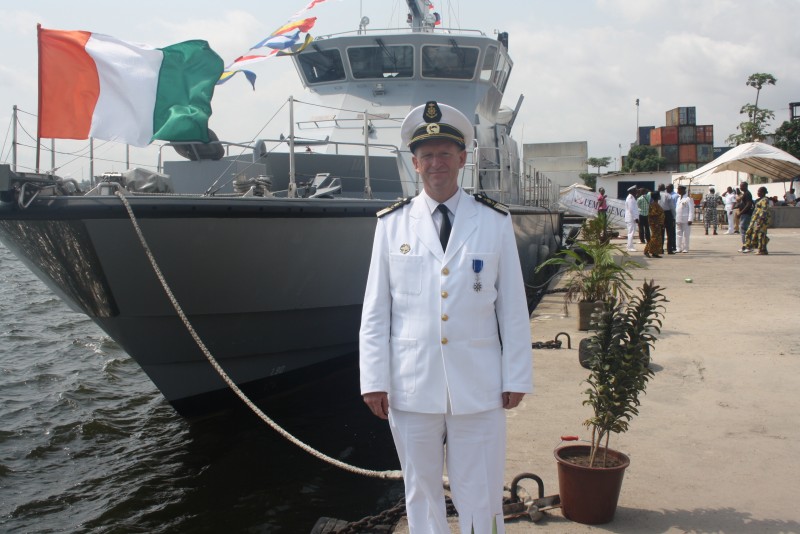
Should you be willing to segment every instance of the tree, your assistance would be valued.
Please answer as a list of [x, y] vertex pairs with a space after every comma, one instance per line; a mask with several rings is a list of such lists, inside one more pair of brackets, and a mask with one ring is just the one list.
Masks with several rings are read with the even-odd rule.
[[597, 175], [599, 175], [601, 167], [608, 167], [611, 161], [611, 157], [603, 157], [601, 158], [589, 158], [586, 162], [588, 166], [597, 168]]
[[592, 190], [596, 190], [597, 174], [591, 173], [581, 173], [579, 176], [583, 181], [586, 186], [591, 188]]
[[740, 133], [730, 135], [725, 141], [732, 146], [737, 146], [744, 143], [763, 140], [766, 135], [765, 129], [768, 125], [768, 120], [774, 119], [774, 114], [771, 110], [758, 108], [758, 101], [760, 92], [764, 85], [774, 85], [778, 82], [775, 77], [767, 73], [754, 73], [748, 77], [746, 85], [755, 88], [757, 92], [756, 97], [755, 104], [745, 104], [740, 110], [740, 114], [747, 115], [749, 120], [741, 123], [737, 128]]
[[792, 121], [785, 121], [775, 132], [775, 137], [774, 146], [789, 153], [795, 157], [800, 158], [800, 120], [794, 120]]
[[657, 171], [665, 169], [666, 165], [666, 159], [658, 155], [657, 151], [654, 147], [643, 145], [634, 145], [630, 150], [622, 168], [622, 172], [642, 172]]

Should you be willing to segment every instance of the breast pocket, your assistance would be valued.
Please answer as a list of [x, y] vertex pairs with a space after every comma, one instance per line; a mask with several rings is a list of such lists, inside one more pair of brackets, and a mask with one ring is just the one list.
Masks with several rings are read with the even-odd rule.
[[414, 256], [395, 254], [390, 254], [390, 285], [393, 293], [419, 295], [422, 287], [422, 273], [423, 265], [421, 256]]

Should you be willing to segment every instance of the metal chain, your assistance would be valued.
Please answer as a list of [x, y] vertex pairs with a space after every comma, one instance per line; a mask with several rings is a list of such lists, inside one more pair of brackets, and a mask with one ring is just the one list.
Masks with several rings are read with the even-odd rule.
[[121, 190], [117, 190], [115, 194], [120, 198], [127, 211], [135, 231], [156, 275], [173, 307], [197, 345], [211, 365], [234, 393], [263, 421], [282, 436], [308, 453], [332, 465], [353, 473], [375, 478], [395, 480], [402, 480], [402, 472], [397, 470], [387, 471], [378, 471], [365, 469], [353, 466], [324, 454], [301, 441], [281, 427], [270, 418], [248, 398], [222, 368], [205, 345], [189, 321], [176, 299], [159, 268], [139, 226], [129, 202]]

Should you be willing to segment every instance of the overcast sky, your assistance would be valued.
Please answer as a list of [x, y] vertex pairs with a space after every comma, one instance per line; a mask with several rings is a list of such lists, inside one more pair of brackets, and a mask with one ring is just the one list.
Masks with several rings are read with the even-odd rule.
[[[763, 71], [777, 77], [777, 85], [763, 88], [758, 104], [776, 112], [770, 131], [789, 118], [788, 102], [800, 101], [800, 41], [795, 27], [800, 19], [800, 0], [576, 0], [559, 2], [539, 0], [434, 0], [445, 26], [508, 32], [514, 66], [504, 102], [512, 108], [521, 93], [526, 97], [513, 133], [522, 143], [587, 141], [590, 157], [611, 157], [614, 161], [608, 170], [614, 170], [634, 139], [637, 123], [636, 98], [640, 98], [638, 125], [663, 126], [667, 110], [681, 106], [696, 106], [698, 124], [714, 124], [716, 146], [721, 146], [743, 118], [738, 112], [744, 103], [754, 103], [756, 92], [744, 83], [750, 74]], [[138, 0], [134, 2], [28, 0], [19, 8], [0, 7], [0, 125], [3, 129], [1, 161], [10, 162], [10, 125], [13, 104], [21, 109], [20, 143], [34, 145], [37, 92], [36, 22], [53, 29], [79, 29], [108, 34], [124, 40], [164, 46], [189, 39], [206, 39], [227, 63], [291, 18], [308, 0], [258, 2], [237, 0]], [[290, 94], [301, 98], [303, 91], [289, 59], [268, 60], [254, 67], [259, 77], [255, 92], [241, 76], [216, 89], [210, 126], [224, 139], [242, 141], [258, 137], [261, 129]], [[406, 8], [403, 0], [327, 0], [311, 13], [319, 18], [312, 35], [356, 29], [362, 15], [370, 16], [372, 28], [397, 27], [405, 20]], [[57, 141], [57, 150], [76, 153], [56, 157], [60, 175], [88, 178], [88, 165], [81, 155], [88, 143]], [[125, 170], [119, 144], [96, 142], [95, 175], [107, 170]], [[132, 163], [155, 165], [155, 150], [131, 150]], [[21, 147], [17, 153], [22, 171], [33, 165], [34, 149]]]

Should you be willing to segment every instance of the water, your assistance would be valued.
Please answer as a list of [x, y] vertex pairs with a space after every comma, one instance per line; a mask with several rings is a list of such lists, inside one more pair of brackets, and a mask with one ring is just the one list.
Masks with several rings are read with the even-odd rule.
[[[0, 246], [0, 532], [47, 532], [158, 533], [187, 532], [308, 533], [320, 515], [355, 520], [393, 506], [402, 495], [402, 484], [364, 478], [331, 467], [293, 446], [245, 410], [190, 423], [176, 414], [132, 359], [85, 316], [71, 311], [4, 247]], [[331, 456], [371, 469], [396, 469], [394, 450], [383, 423], [370, 415], [359, 399], [355, 372], [347, 372], [312, 391], [306, 391], [278, 405], [263, 403], [259, 406], [290, 431]]]

